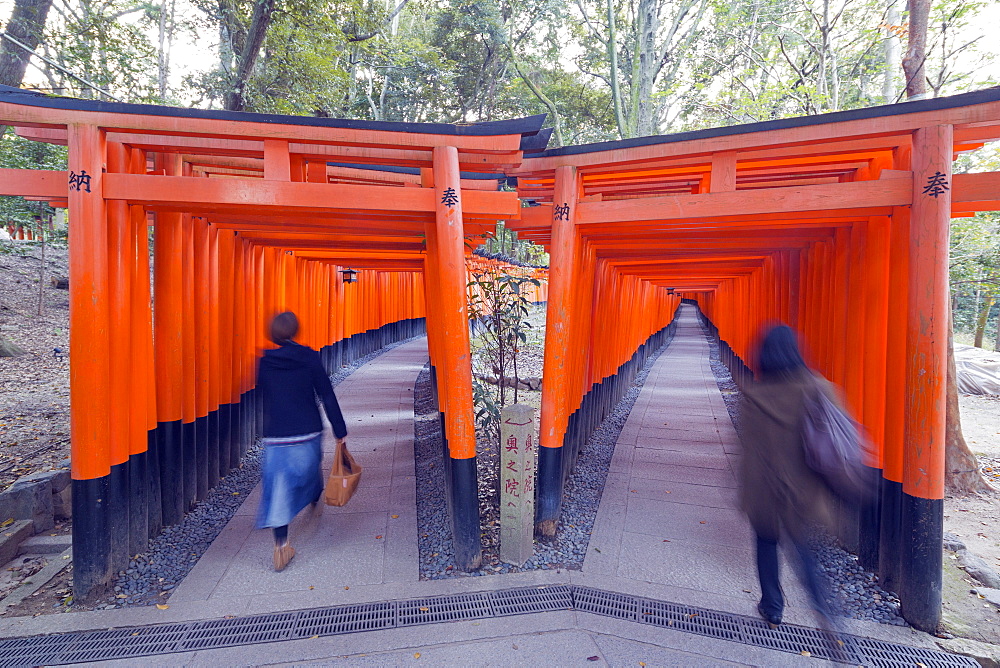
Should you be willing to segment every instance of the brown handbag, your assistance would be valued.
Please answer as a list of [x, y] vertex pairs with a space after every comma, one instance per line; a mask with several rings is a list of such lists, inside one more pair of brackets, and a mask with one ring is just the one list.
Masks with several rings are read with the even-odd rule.
[[362, 472], [362, 468], [355, 460], [348, 450], [344, 441], [338, 440], [333, 465], [325, 489], [325, 504], [333, 506], [345, 506], [357, 488]]

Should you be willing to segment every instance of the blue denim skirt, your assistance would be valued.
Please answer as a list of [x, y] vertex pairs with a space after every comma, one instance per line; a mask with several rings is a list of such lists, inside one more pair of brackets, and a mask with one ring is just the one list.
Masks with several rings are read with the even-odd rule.
[[262, 498], [257, 511], [256, 528], [269, 528], [285, 526], [307, 505], [318, 499], [323, 492], [321, 432], [292, 437], [263, 439], [264, 451], [262, 470]]

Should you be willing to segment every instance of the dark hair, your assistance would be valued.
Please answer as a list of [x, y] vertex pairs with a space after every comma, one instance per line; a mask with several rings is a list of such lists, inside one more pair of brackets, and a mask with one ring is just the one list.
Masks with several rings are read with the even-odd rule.
[[760, 346], [759, 361], [761, 372], [765, 377], [784, 374], [788, 373], [806, 366], [800, 353], [794, 331], [786, 325], [778, 325], [771, 328], [764, 336]]
[[290, 312], [283, 312], [275, 315], [270, 324], [269, 331], [270, 338], [274, 343], [281, 344], [290, 341], [297, 334], [299, 327], [299, 323], [294, 313]]

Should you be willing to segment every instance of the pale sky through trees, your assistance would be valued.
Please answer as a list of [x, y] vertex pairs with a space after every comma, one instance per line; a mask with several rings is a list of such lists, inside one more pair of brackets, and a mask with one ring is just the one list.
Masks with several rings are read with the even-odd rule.
[[[177, 17], [199, 27], [199, 34], [195, 35], [188, 31], [178, 31], [170, 55], [169, 86], [170, 98], [182, 104], [209, 105], [209, 100], [185, 84], [186, 77], [207, 75], [219, 64], [219, 32], [209, 25], [191, 0], [176, 0]], [[964, 89], [982, 87], [984, 81], [1000, 82], [1000, 40], [996, 36], [1000, 31], [1000, 1], [993, 0], [985, 3], [968, 22], [968, 28], [959, 37], [961, 42], [978, 38], [976, 49], [960, 53], [954, 60], [951, 70], [974, 73], [971, 81], [978, 82], [978, 86], [966, 83]], [[82, 0], [56, 0], [49, 16], [48, 30], [53, 31], [62, 7], [64, 12]], [[29, 67], [25, 80], [25, 87], [36, 86], [43, 89], [50, 84], [43, 73], [35, 67]], [[0, 0], [0, 20], [7, 21], [14, 4], [14, 0]], [[147, 21], [145, 31], [154, 50], [157, 42], [155, 21]], [[583, 50], [578, 44], [563, 43], [562, 58]], [[119, 20], [137, 25], [142, 16], [141, 12], [124, 14]], [[121, 8], [140, 7], [133, 3], [116, 2], [113, 11], [122, 12]], [[294, 83], [299, 89], [309, 87], [309, 82], [317, 80], [307, 78]], [[356, 71], [359, 86], [364, 86], [364, 69]], [[597, 78], [589, 80], [595, 91], [601, 88], [601, 82]], [[880, 19], [873, 15], [865, 24], [875, 26]], [[719, 86], [718, 79], [706, 89], [714, 92]], [[443, 2], [429, 2], [427, 6], [445, 6]], [[959, 92], [946, 86], [945, 94]], [[219, 108], [221, 100], [216, 98], [212, 106]], [[580, 72], [570, 62], [566, 68]], [[566, 0], [567, 9], [574, 4], [571, 0]], [[561, 35], [556, 39], [568, 39], [568, 35]], [[155, 79], [155, 70], [148, 75]], [[872, 4], [877, 14], [877, 2]], [[687, 76], [691, 72], [683, 72], [681, 76]]]

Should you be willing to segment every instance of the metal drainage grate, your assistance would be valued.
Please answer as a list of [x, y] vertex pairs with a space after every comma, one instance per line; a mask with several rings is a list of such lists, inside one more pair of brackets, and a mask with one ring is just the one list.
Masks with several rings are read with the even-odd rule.
[[979, 665], [969, 657], [845, 635], [839, 643], [817, 629], [787, 625], [772, 630], [758, 619], [580, 586], [555, 585], [358, 604], [246, 617], [9, 639], [0, 641], [0, 668], [90, 662], [353, 633], [409, 626], [562, 610], [576, 610], [779, 651], [809, 655], [838, 662], [882, 668], [923, 665], [929, 668], [975, 668]]

